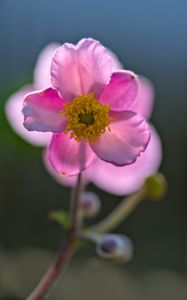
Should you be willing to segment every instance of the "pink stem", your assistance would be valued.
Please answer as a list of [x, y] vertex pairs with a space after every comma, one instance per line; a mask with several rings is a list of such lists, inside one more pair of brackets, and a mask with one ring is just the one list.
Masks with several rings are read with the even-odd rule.
[[71, 257], [75, 249], [75, 243], [71, 242], [67, 242], [65, 246], [60, 251], [52, 265], [51, 265], [42, 279], [39, 283], [38, 285], [32, 293], [26, 300], [39, 300], [44, 299], [44, 297], [49, 290], [53, 285], [57, 279]]
[[65, 245], [60, 251], [52, 265], [49, 268], [35, 289], [26, 300], [39, 300], [44, 299], [45, 295], [47, 294], [58, 278], [64, 268], [67, 264], [76, 248], [76, 241], [77, 239], [76, 234], [78, 230], [79, 232], [78, 212], [80, 200], [81, 186], [81, 173], [80, 173], [77, 178], [77, 182], [72, 200], [72, 231], [67, 233], [68, 237], [68, 240]]

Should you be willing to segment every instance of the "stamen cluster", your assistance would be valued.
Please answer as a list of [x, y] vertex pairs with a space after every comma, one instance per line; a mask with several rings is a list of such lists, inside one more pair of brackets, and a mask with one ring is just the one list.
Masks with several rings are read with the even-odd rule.
[[71, 103], [65, 104], [64, 109], [60, 113], [65, 116], [67, 121], [67, 125], [65, 131], [65, 133], [71, 132], [70, 137], [75, 139], [79, 143], [83, 138], [88, 141], [95, 142], [101, 134], [105, 132], [107, 126], [110, 131], [109, 125], [112, 120], [109, 115], [110, 107], [108, 104], [103, 104], [94, 98], [94, 94], [91, 92], [88, 96], [84, 95], [81, 95], [75, 98]]

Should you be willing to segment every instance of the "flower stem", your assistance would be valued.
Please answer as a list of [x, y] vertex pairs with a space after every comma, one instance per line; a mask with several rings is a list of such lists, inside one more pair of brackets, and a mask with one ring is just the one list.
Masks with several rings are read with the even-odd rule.
[[49, 290], [53, 285], [58, 278], [64, 268], [67, 264], [71, 257], [75, 249], [75, 247], [74, 243], [70, 242], [69, 242], [61, 249], [55, 260], [51, 266], [49, 268], [40, 282], [36, 288], [26, 300], [39, 300], [44, 299], [45, 295], [49, 292]]
[[61, 249], [56, 257], [56, 258], [43, 277], [35, 289], [26, 300], [37, 300], [46, 299], [48, 293], [54, 285], [61, 273], [67, 265], [71, 257], [76, 249], [78, 245], [78, 235], [76, 234], [79, 230], [79, 224], [80, 226], [79, 218], [79, 214], [78, 212], [80, 200], [81, 186], [81, 174], [79, 174], [77, 178], [77, 183], [73, 194], [71, 207], [72, 225], [72, 229], [71, 231], [67, 233], [67, 241], [63, 247]]
[[146, 195], [146, 190], [144, 186], [143, 188], [131, 196], [122, 200], [120, 204], [105, 218], [100, 222], [88, 228], [86, 231], [89, 231], [97, 233], [103, 233], [108, 232], [112, 230], [120, 224], [135, 208], [144, 198]]
[[75, 234], [76, 236], [76, 233], [79, 229], [81, 223], [79, 217], [80, 216], [78, 212], [80, 201], [80, 194], [82, 190], [82, 181], [81, 183], [82, 176], [80, 172], [77, 177], [77, 183], [73, 192], [71, 207], [71, 211], [72, 225], [72, 232], [73, 236]]

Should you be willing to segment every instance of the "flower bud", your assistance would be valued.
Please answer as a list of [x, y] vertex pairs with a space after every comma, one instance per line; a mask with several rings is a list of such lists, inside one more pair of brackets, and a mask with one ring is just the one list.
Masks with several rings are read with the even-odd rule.
[[80, 208], [82, 213], [85, 218], [91, 218], [93, 217], [100, 211], [101, 205], [99, 197], [94, 193], [92, 192], [84, 192], [81, 194], [80, 203]]
[[167, 187], [167, 183], [165, 178], [161, 173], [157, 173], [157, 174], [150, 176], [146, 179], [145, 184], [147, 195], [150, 199], [154, 200], [158, 200], [164, 196], [166, 192]]
[[98, 242], [96, 250], [99, 256], [103, 257], [104, 258], [120, 262], [127, 262], [131, 260], [133, 253], [133, 245], [131, 241], [128, 237], [124, 235], [111, 234], [107, 234], [103, 236], [102, 236]]

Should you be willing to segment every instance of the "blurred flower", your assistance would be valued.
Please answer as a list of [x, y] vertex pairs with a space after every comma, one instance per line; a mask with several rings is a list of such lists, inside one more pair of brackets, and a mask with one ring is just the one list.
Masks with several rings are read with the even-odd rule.
[[54, 132], [48, 150], [48, 158], [52, 166], [57, 173], [65, 175], [73, 175], [81, 172], [89, 166], [96, 157], [115, 165], [122, 166], [133, 163], [137, 158], [145, 149], [149, 141], [150, 135], [149, 128], [143, 117], [135, 112], [131, 111], [131, 106], [136, 96], [138, 88], [138, 82], [136, 77], [132, 72], [126, 71], [116, 71], [112, 73], [112, 59], [106, 50], [98, 41], [89, 38], [83, 39], [75, 46], [67, 43], [57, 49], [52, 59], [51, 70], [51, 79], [52, 87], [41, 91], [29, 94], [25, 98], [23, 110], [24, 118], [24, 126], [30, 131]]
[[104, 258], [117, 261], [120, 262], [127, 262], [131, 260], [133, 253], [133, 246], [131, 241], [128, 237], [124, 235], [114, 234], [107, 234], [105, 235], [104, 235], [98, 240], [97, 245], [97, 251], [98, 255]]
[[27, 85], [23, 87], [18, 91], [9, 97], [6, 103], [5, 110], [6, 115], [10, 124], [15, 132], [22, 137], [27, 141], [32, 144], [36, 146], [46, 146], [49, 142], [51, 138], [51, 133], [28, 132], [23, 125], [24, 118], [22, 112], [23, 103], [23, 99], [25, 95], [37, 89], [42, 89], [47, 88], [50, 84], [50, 69], [51, 59], [54, 52], [59, 45], [56, 43], [51, 43], [44, 48], [40, 54], [36, 63], [34, 71], [34, 81], [32, 85]]
[[82, 191], [80, 198], [80, 208], [82, 213], [85, 218], [91, 218], [95, 216], [99, 212], [101, 207], [101, 203], [99, 198], [95, 193], [91, 192], [85, 192], [87, 191], [83, 192]]

